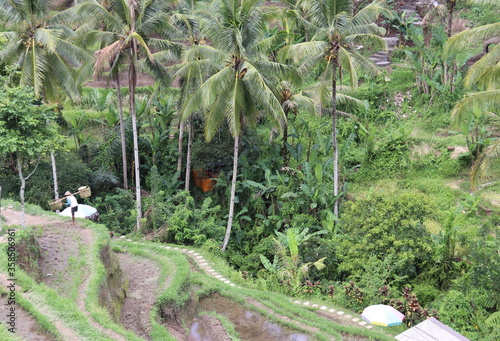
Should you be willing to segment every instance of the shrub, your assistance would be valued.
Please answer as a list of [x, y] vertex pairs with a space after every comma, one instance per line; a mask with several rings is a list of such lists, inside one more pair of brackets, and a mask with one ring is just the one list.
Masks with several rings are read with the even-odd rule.
[[406, 276], [410, 279], [417, 275], [420, 267], [432, 254], [432, 246], [429, 234], [423, 224], [425, 218], [431, 216], [433, 209], [424, 195], [417, 193], [405, 193], [397, 196], [384, 196], [376, 194], [366, 199], [346, 203], [344, 211], [340, 221], [340, 233], [333, 238], [337, 241], [337, 255], [340, 261], [339, 269], [350, 275], [359, 277], [362, 273], [364, 264], [373, 256], [381, 260], [392, 254], [397, 255], [397, 258], [405, 262], [396, 268], [393, 275]]
[[167, 234], [167, 241], [187, 245], [193, 245], [199, 247], [206, 243], [207, 240], [212, 239], [216, 241], [221, 241], [224, 235], [225, 229], [217, 215], [221, 208], [220, 206], [212, 206], [212, 199], [209, 197], [204, 200], [201, 208], [195, 208], [193, 198], [183, 192], [173, 197], [171, 201], [176, 203], [179, 195], [185, 197], [185, 202], [174, 207], [171, 214], [167, 218], [168, 233]]
[[94, 204], [95, 208], [100, 212], [100, 221], [107, 226], [109, 230], [113, 231], [120, 234], [128, 234], [134, 230], [136, 219], [132, 214], [135, 208], [133, 193], [119, 188], [115, 189], [114, 194], [111, 193], [102, 197], [95, 198]]

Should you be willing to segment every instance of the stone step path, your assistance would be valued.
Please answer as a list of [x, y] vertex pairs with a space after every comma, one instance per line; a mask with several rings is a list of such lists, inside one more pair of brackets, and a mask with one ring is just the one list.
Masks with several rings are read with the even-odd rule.
[[[187, 255], [193, 259], [199, 266], [203, 270], [210, 276], [216, 278], [230, 286], [236, 286], [235, 284], [218, 273], [214, 270], [204, 258], [197, 252], [193, 250], [189, 250], [188, 248], [176, 247], [166, 246], [168, 245], [155, 244], [158, 246], [167, 249], [175, 250], [183, 253]], [[313, 303], [306, 301], [302, 302], [298, 300], [293, 301], [293, 303], [307, 307], [317, 308], [325, 312], [332, 314], [336, 314], [343, 317], [347, 321], [349, 320], [367, 329], [372, 329], [374, 325], [370, 325], [365, 321], [359, 317], [353, 317], [352, 315], [348, 314], [341, 310], [337, 310], [326, 306]], [[120, 238], [124, 239], [128, 242], [132, 242], [134, 244], [139, 244], [145, 246], [148, 244], [141, 242], [134, 241], [131, 239], [125, 239], [125, 236], [121, 236]]]
[[370, 59], [379, 67], [386, 67], [390, 66], [391, 63], [390, 58], [390, 54], [396, 47], [398, 43], [399, 39], [398, 37], [383, 37], [387, 45], [387, 52], [380, 51], [372, 55], [369, 59]]
[[[405, 18], [409, 18], [414, 15], [414, 20], [413, 24], [417, 26], [422, 25], [422, 17], [418, 14], [417, 8], [437, 6], [437, 2], [434, 0], [427, 0], [425, 1], [405, 1], [398, 5], [396, 9], [399, 14], [406, 12]], [[386, 42], [388, 47], [387, 52], [378, 52], [369, 57], [378, 67], [387, 67], [391, 65], [390, 56], [391, 52], [395, 49], [397, 45], [399, 40], [398, 36], [392, 36], [390, 37], [382, 37]]]

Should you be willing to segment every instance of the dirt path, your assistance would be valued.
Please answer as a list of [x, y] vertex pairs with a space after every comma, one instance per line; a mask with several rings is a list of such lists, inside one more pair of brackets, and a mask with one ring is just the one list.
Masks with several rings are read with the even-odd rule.
[[[6, 218], [6, 222], [4, 224], [8, 226], [13, 225], [21, 225], [21, 212], [14, 210], [11, 208], [6, 208], [8, 209], [3, 209], [0, 213], [2, 215]], [[63, 220], [52, 219], [38, 216], [25, 214], [25, 221], [26, 225], [41, 225], [57, 223], [62, 223]]]
[[120, 320], [123, 326], [132, 331], [140, 337], [150, 340], [151, 323], [150, 318], [150, 313], [154, 306], [156, 301], [156, 290], [159, 286], [160, 267], [153, 262], [155, 261], [125, 253], [118, 253], [117, 255], [123, 271], [129, 279], [129, 288], [121, 313]]

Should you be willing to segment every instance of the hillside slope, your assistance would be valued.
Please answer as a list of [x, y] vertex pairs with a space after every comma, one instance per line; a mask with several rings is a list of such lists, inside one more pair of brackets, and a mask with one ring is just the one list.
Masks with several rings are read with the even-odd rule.
[[[307, 302], [295, 301], [283, 296], [248, 288], [238, 274], [216, 270], [200, 251], [179, 246], [137, 241], [123, 237], [111, 239], [104, 226], [81, 220], [74, 226], [66, 219], [55, 215], [44, 217], [26, 215], [27, 230], [21, 230], [18, 210], [7, 209], [0, 212], [6, 219], [4, 231], [10, 231], [18, 256], [15, 262], [13, 277], [7, 272], [5, 254], [2, 253], [0, 280], [2, 297], [0, 319], [7, 329], [14, 328], [15, 333], [6, 332], [4, 327], [0, 333], [1, 340], [74, 340], [333, 340], [387, 340], [392, 338], [382, 333], [400, 329], [373, 328], [356, 315], [325, 302]], [[0, 241], [7, 247], [8, 235], [3, 235]], [[15, 308], [15, 317], [9, 319], [8, 312]], [[15, 305], [7, 304], [14, 299]]]

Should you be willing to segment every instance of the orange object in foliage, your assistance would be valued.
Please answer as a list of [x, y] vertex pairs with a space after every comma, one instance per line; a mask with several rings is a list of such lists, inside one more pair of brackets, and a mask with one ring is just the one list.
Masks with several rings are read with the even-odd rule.
[[211, 191], [215, 185], [216, 181], [216, 180], [212, 179], [218, 177], [218, 173], [213, 172], [209, 170], [192, 170], [192, 177], [195, 184], [197, 186], [201, 188], [203, 192]]
[[201, 181], [201, 188], [203, 192], [211, 191], [213, 188], [215, 184], [215, 182], [213, 179], [209, 178], [203, 178]]

